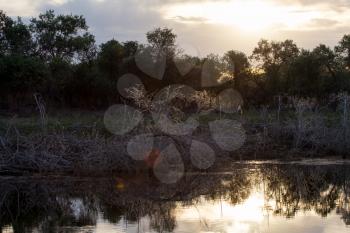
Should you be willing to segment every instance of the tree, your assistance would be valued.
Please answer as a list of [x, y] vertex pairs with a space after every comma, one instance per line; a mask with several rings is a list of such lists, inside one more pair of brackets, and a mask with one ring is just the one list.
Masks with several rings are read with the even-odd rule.
[[77, 51], [77, 59], [83, 63], [87, 62], [90, 66], [91, 66], [93, 62], [96, 58], [97, 54], [97, 48], [94, 42], [95, 40], [93, 35], [88, 34], [85, 36], [80, 38], [80, 44], [85, 44], [80, 51]]
[[116, 81], [120, 73], [121, 68], [124, 56], [124, 49], [122, 45], [117, 41], [113, 39], [105, 43], [100, 46], [100, 51], [98, 55], [98, 63], [100, 70], [108, 76], [110, 80]]
[[322, 85], [320, 64], [315, 53], [306, 50], [302, 50], [299, 56], [295, 59], [293, 61], [288, 68], [292, 78], [288, 81], [287, 92], [292, 95], [313, 97], [314, 96], [320, 96], [322, 92]]
[[1, 9], [0, 11], [0, 30], [4, 30], [3, 29], [6, 25], [6, 21], [10, 19]]
[[254, 60], [258, 63], [258, 67], [264, 72], [266, 79], [267, 90], [269, 90], [269, 95], [272, 96], [284, 91], [288, 85], [288, 80], [291, 78], [288, 72], [288, 68], [290, 64], [299, 54], [299, 49], [295, 43], [291, 40], [286, 40], [282, 42], [269, 41], [265, 40], [260, 40], [257, 47], [253, 50], [253, 54], [250, 58]]
[[231, 76], [227, 70], [226, 64], [224, 62], [222, 58], [217, 55], [213, 54], [209, 54], [205, 59], [205, 60], [202, 66], [201, 79], [203, 89], [204, 88], [219, 86], [232, 80], [233, 77]]
[[158, 54], [162, 53], [168, 57], [173, 57], [175, 53], [176, 48], [175, 44], [177, 36], [173, 33], [172, 29], [164, 28], [156, 28], [155, 30], [148, 32], [147, 32], [146, 36], [149, 44]]
[[269, 66], [280, 65], [289, 61], [298, 56], [299, 50], [296, 44], [291, 40], [286, 40], [282, 42], [278, 42], [272, 41], [270, 42], [266, 40], [262, 40], [258, 42], [258, 46], [254, 49], [251, 58], [252, 59], [260, 63], [263, 69], [268, 69]]
[[232, 73], [234, 76], [238, 76], [238, 75], [246, 70], [250, 66], [249, 61], [246, 55], [242, 52], [231, 50], [227, 52], [226, 52], [224, 56], [224, 59], [227, 63], [229, 67], [229, 69]]
[[44, 59], [48, 61], [51, 61], [55, 59], [59, 59], [67, 61], [71, 61], [73, 58], [77, 59], [81, 58], [81, 54], [94, 47], [93, 44], [95, 43], [94, 36], [88, 33], [88, 27], [83, 16], [71, 15], [55, 15], [53, 10], [49, 10], [44, 14], [40, 14], [38, 19], [36, 18], [31, 19], [31, 23], [30, 27], [37, 45], [38, 54]]
[[337, 54], [341, 59], [348, 70], [350, 67], [350, 35], [344, 35], [342, 39], [339, 43], [339, 45], [335, 47], [335, 50]]
[[134, 56], [137, 52], [139, 48], [139, 45], [137, 41], [127, 41], [123, 43], [124, 55], [126, 58]]
[[4, 12], [0, 10], [0, 55], [4, 55], [6, 53], [7, 49], [6, 32], [5, 34], [6, 29], [11, 22], [12, 24], [12, 19], [7, 16]]
[[315, 48], [312, 53], [315, 57], [320, 65], [325, 67], [334, 79], [336, 79], [336, 72], [338, 68], [338, 65], [336, 61], [336, 55], [330, 48], [323, 44], [321, 44]]
[[227, 52], [226, 52], [223, 58], [227, 65], [229, 71], [234, 78], [234, 86], [239, 89], [240, 83], [244, 79], [244, 75], [243, 75], [250, 66], [250, 64], [247, 56], [243, 53], [238, 51], [231, 50]]
[[27, 25], [22, 22], [21, 18], [16, 19], [18, 20], [13, 20], [7, 16], [0, 10], [0, 51], [2, 54], [15, 55], [29, 55], [33, 53], [34, 44], [31, 37], [31, 34]]
[[61, 90], [60, 96], [62, 96], [66, 106], [74, 107], [78, 107], [88, 109], [94, 109], [104, 107], [108, 107], [115, 99], [116, 94], [115, 87], [108, 78], [102, 75], [99, 71], [97, 66], [93, 65], [93, 66], [87, 62], [83, 62], [75, 65], [72, 69], [71, 77], [65, 79], [64, 86]]
[[45, 82], [48, 75], [48, 70], [46, 66], [40, 59], [31, 57], [27, 57], [18, 55], [13, 55], [11, 56], [5, 56], [0, 58], [0, 90], [4, 97], [8, 98], [7, 102], [10, 108], [15, 109], [20, 105], [28, 104], [28, 102], [32, 103], [32, 97], [35, 92], [42, 91], [44, 87]]

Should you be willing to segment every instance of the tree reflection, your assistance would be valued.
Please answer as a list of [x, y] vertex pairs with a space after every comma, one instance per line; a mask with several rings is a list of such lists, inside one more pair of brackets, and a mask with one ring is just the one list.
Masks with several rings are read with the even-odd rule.
[[256, 165], [242, 166], [236, 167], [235, 172], [224, 174], [207, 174], [187, 175], [175, 185], [164, 185], [153, 180], [138, 177], [125, 179], [115, 178], [89, 180], [70, 179], [66, 180], [19, 180], [5, 179], [0, 182], [0, 230], [6, 226], [12, 226], [15, 232], [56, 232], [64, 226], [64, 232], [80, 232], [80, 227], [95, 226], [99, 216], [111, 223], [116, 224], [123, 222], [128, 223], [137, 223], [146, 218], [150, 221], [148, 226], [157, 232], [173, 232], [177, 226], [176, 215], [177, 206], [194, 206], [202, 200], [215, 202], [219, 200], [223, 200], [232, 205], [241, 204], [251, 196], [257, 189], [262, 190], [266, 200], [275, 204], [265, 207], [276, 215], [292, 218], [300, 211], [313, 211], [324, 218], [334, 211], [340, 215], [346, 225], [350, 225], [350, 208], [349, 204], [350, 184], [349, 167], [345, 166]]
[[[349, 175], [343, 166], [312, 166], [274, 165], [272, 166], [266, 166], [260, 169], [261, 175], [263, 178], [263, 182], [266, 186], [265, 193], [268, 199], [271, 199], [275, 201], [275, 206], [274, 213], [289, 218], [294, 217], [296, 213], [300, 210], [306, 211], [313, 210], [322, 217], [326, 217], [330, 213], [337, 208], [338, 213], [343, 213], [349, 202], [347, 197], [349, 193]], [[344, 221], [347, 225], [346, 214], [342, 214]]]

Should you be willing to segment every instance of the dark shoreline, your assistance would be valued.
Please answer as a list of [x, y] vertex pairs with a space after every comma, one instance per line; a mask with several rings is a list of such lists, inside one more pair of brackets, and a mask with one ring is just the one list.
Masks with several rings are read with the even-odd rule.
[[[11, 174], [19, 176], [37, 174], [68, 174], [74, 176], [99, 176], [107, 174], [122, 174], [149, 173], [150, 168], [146, 162], [133, 160], [127, 153], [126, 144], [136, 135], [151, 132], [154, 137], [170, 139], [174, 142], [180, 154], [186, 172], [197, 171], [209, 172], [216, 171], [225, 171], [230, 169], [232, 164], [242, 161], [267, 161], [271, 160], [286, 161], [296, 161], [304, 159], [346, 159], [350, 152], [347, 148], [350, 137], [346, 137], [350, 132], [342, 128], [339, 124], [325, 125], [318, 126], [319, 117], [327, 118], [327, 114], [320, 114], [316, 112], [309, 112], [301, 117], [289, 118], [281, 114], [281, 120], [277, 122], [272, 112], [269, 117], [247, 112], [241, 116], [237, 114], [223, 115], [224, 118], [232, 119], [237, 122], [241, 122], [247, 138], [243, 146], [232, 152], [224, 151], [212, 138], [209, 131], [208, 123], [219, 118], [221, 114], [214, 113], [198, 120], [201, 124], [191, 136], [173, 136], [162, 133], [145, 118], [145, 122], [137, 127], [131, 132], [123, 136], [116, 136], [107, 131], [102, 121], [104, 114], [95, 112], [93, 116], [88, 113], [80, 113], [76, 116], [70, 115], [63, 117], [52, 117], [45, 128], [40, 128], [37, 116], [22, 119], [10, 118], [6, 121], [0, 122], [0, 175]], [[203, 170], [197, 169], [191, 164], [190, 155], [190, 148], [193, 139], [209, 145], [215, 153], [215, 163], [209, 169]], [[309, 127], [301, 128], [295, 127], [304, 122], [311, 122]], [[338, 117], [333, 121], [338, 122]]]

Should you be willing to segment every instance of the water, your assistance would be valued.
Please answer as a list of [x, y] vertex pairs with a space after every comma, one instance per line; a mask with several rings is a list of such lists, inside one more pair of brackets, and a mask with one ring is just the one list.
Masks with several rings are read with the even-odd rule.
[[255, 164], [235, 165], [230, 172], [216, 173], [188, 173], [179, 183], [172, 185], [163, 184], [152, 178], [140, 176], [79, 179], [63, 177], [29, 178], [0, 178], [0, 229], [4, 232], [98, 232], [104, 233], [141, 232], [176, 232], [180, 233], [219, 232], [256, 233], [260, 232], [279, 233], [309, 233], [318, 232], [333, 233], [350, 232], [350, 207], [349, 203], [350, 193], [350, 166], [337, 163], [331, 165], [327, 164], [310, 165], [302, 164]]

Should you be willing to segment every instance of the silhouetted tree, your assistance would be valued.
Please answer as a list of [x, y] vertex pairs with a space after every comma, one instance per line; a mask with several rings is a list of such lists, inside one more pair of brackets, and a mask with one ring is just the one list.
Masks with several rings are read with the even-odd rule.
[[139, 47], [139, 43], [136, 41], [127, 41], [123, 43], [124, 54], [124, 58], [125, 56], [126, 58], [134, 56], [136, 54]]
[[10, 55], [29, 55], [33, 53], [33, 46], [34, 46], [28, 26], [24, 24], [20, 18], [13, 20], [5, 15], [1, 10], [0, 13], [0, 53]]
[[249, 69], [250, 65], [248, 58], [244, 53], [237, 51], [231, 50], [227, 52], [226, 52], [224, 56], [224, 61], [227, 63], [229, 72], [230, 72], [234, 79], [234, 86], [237, 90], [242, 91], [241, 85], [247, 78], [247, 70]]
[[348, 70], [350, 67], [350, 35], [344, 35], [340, 42], [339, 41], [339, 45], [335, 47], [335, 50], [338, 55], [344, 63], [344, 64]]
[[233, 87], [241, 93], [248, 104], [270, 104], [276, 95], [289, 94], [289, 95], [314, 97], [325, 99], [332, 94], [350, 90], [350, 35], [345, 35], [334, 49], [321, 44], [312, 50], [299, 49], [292, 40], [278, 41], [260, 40], [249, 59], [243, 52], [231, 50], [222, 55], [211, 54], [204, 58], [190, 56], [177, 48], [176, 41], [177, 35], [169, 28], [157, 28], [146, 33], [147, 44], [143, 45], [135, 41], [118, 42], [114, 39], [96, 46], [94, 36], [89, 33], [85, 18], [78, 15], [56, 15], [52, 9], [34, 18], [27, 25], [19, 18], [13, 19], [0, 10], [0, 72], [1, 106], [20, 106], [33, 101], [28, 96], [39, 90], [52, 105], [96, 108], [117, 101], [113, 89], [118, 78], [125, 73], [133, 73], [141, 79], [147, 90], [152, 92], [172, 84], [186, 84], [198, 90], [206, 89], [214, 92]]
[[44, 59], [51, 62], [54, 59], [61, 59], [70, 62], [73, 58], [78, 59], [82, 53], [86, 53], [88, 49], [92, 48], [95, 41], [94, 36], [87, 32], [88, 27], [83, 16], [73, 15], [55, 15], [53, 10], [50, 10], [45, 13], [39, 15], [39, 18], [33, 18], [31, 21], [30, 27], [36, 42], [38, 54]]
[[168, 57], [173, 57], [175, 53], [175, 46], [176, 38], [177, 36], [173, 33], [172, 29], [166, 28], [157, 28], [154, 30], [146, 33], [147, 40], [151, 47], [158, 53], [163, 53]]
[[286, 40], [282, 42], [269, 41], [265, 40], [260, 40], [258, 45], [253, 51], [251, 58], [258, 63], [258, 68], [260, 68], [263, 72], [266, 77], [266, 91], [268, 91], [267, 95], [272, 96], [284, 91], [284, 87], [289, 77], [289, 73], [286, 71], [291, 62], [299, 55], [299, 50], [296, 44], [291, 40]]
[[123, 60], [124, 55], [124, 51], [123, 47], [118, 41], [114, 40], [110, 40], [100, 46], [100, 51], [98, 55], [98, 64], [101, 71], [108, 76], [110, 80], [116, 81], [119, 75], [120, 75], [120, 71]]

